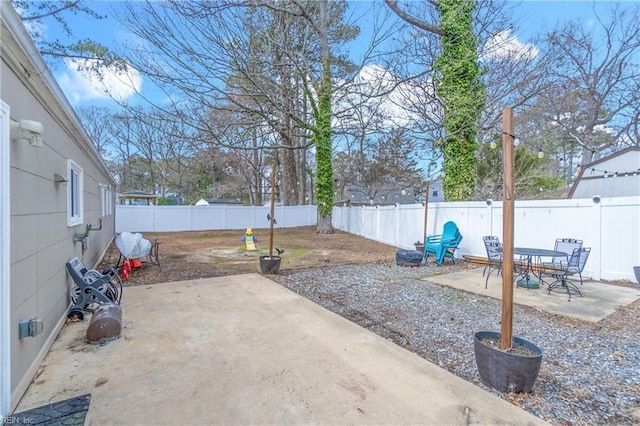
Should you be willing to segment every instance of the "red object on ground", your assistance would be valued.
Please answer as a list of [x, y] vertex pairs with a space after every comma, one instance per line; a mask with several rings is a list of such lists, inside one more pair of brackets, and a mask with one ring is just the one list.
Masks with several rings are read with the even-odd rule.
[[129, 275], [129, 273], [131, 270], [131, 264], [129, 259], [125, 259], [123, 264], [122, 271], [122, 278], [123, 280], [127, 280]]
[[137, 258], [130, 260], [131, 266], [133, 268], [140, 268], [143, 266], [141, 260]]

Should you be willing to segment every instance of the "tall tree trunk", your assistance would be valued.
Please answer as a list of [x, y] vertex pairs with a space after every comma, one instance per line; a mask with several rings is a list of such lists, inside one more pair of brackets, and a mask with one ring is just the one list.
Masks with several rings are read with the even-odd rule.
[[319, 33], [321, 46], [322, 78], [318, 92], [318, 102], [314, 112], [316, 122], [313, 136], [315, 140], [317, 176], [316, 182], [318, 202], [318, 214], [317, 233], [326, 234], [333, 234], [332, 221], [333, 197], [332, 143], [331, 138], [332, 131], [331, 124], [331, 61], [328, 42], [327, 26], [328, 22], [327, 15], [327, 0], [320, 0], [319, 5], [320, 14]]
[[480, 70], [477, 60], [477, 45], [473, 29], [472, 13], [474, 6], [474, 1], [440, 0], [437, 8], [441, 16], [442, 44], [442, 53], [435, 63], [438, 74], [438, 95], [444, 99], [444, 116], [445, 138], [443, 149], [444, 189], [446, 201], [465, 201], [471, 198], [475, 186], [476, 150], [476, 127], [485, 99]]
[[253, 181], [252, 202], [253, 205], [262, 205], [263, 199], [262, 197], [263, 193], [262, 164], [258, 150], [258, 143], [257, 136], [255, 130], [252, 133], [252, 144], [254, 149], [252, 153], [254, 166], [252, 167], [251, 174]]
[[287, 146], [282, 149], [282, 189], [282, 204], [288, 206], [297, 204], [297, 187], [296, 183], [297, 177], [297, 171], [295, 154], [291, 138], [290, 137], [285, 145]]

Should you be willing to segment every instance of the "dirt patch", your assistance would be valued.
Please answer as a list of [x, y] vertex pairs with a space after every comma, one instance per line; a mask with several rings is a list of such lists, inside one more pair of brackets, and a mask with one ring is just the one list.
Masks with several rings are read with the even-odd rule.
[[[142, 259], [143, 267], [132, 271], [124, 285], [138, 285], [259, 272], [259, 256], [269, 255], [269, 229], [254, 229], [257, 250], [248, 250], [243, 240], [244, 231], [236, 230], [164, 233], [143, 233], [145, 239], [160, 241], [159, 256], [162, 269], [150, 262], [148, 258]], [[316, 234], [315, 227], [300, 227], [296, 228], [275, 229], [273, 241], [273, 255], [277, 254], [275, 248], [284, 249], [280, 270], [291, 270], [343, 264], [363, 264], [383, 262], [395, 262], [395, 254], [397, 248], [348, 233], [338, 231], [330, 235]], [[119, 258], [119, 251], [112, 242], [100, 267], [104, 268], [117, 265]]]

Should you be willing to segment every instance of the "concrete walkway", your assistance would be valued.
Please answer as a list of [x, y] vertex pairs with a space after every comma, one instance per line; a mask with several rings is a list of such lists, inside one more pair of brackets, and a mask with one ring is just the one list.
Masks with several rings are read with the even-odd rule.
[[[640, 286], [631, 288], [602, 283], [586, 279], [580, 289], [584, 296], [573, 295], [570, 299], [566, 293], [556, 292], [548, 293], [544, 285], [537, 289], [518, 288], [514, 285], [513, 297], [514, 303], [533, 307], [548, 312], [595, 323], [613, 313], [617, 307], [627, 305], [640, 298]], [[485, 289], [485, 279], [482, 275], [483, 267], [430, 277], [427, 281], [498, 299], [502, 299], [502, 277], [494, 272], [490, 275], [487, 289]], [[580, 286], [579, 281], [575, 283]]]
[[86, 423], [95, 425], [190, 424], [438, 424], [543, 424], [540, 419], [343, 318], [256, 274], [244, 275], [125, 288], [123, 299], [123, 318], [125, 325], [120, 338], [104, 346], [89, 345], [84, 342], [88, 319], [64, 327], [16, 412], [88, 393], [92, 395]]

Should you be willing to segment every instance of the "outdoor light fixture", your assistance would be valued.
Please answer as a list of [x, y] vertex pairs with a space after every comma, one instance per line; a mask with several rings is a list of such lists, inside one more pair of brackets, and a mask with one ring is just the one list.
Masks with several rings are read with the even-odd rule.
[[[519, 138], [514, 135], [504, 131], [501, 134], [509, 136], [513, 139], [513, 143], [516, 147], [520, 145], [520, 141]], [[545, 155], [544, 151], [540, 148], [539, 147], [537, 154], [537, 158], [539, 159], [543, 159]], [[495, 141], [491, 141], [489, 145], [491, 149], [496, 149], [497, 145]], [[560, 158], [560, 162], [564, 162], [564, 158]]]
[[44, 142], [41, 136], [44, 130], [44, 126], [40, 122], [28, 120], [11, 121], [10, 135], [11, 139], [18, 142], [29, 142], [34, 147], [43, 147]]
[[[67, 179], [63, 176], [58, 173], [54, 173], [54, 183], [58, 184], [67, 183]], [[98, 185], [101, 186], [101, 184]]]

